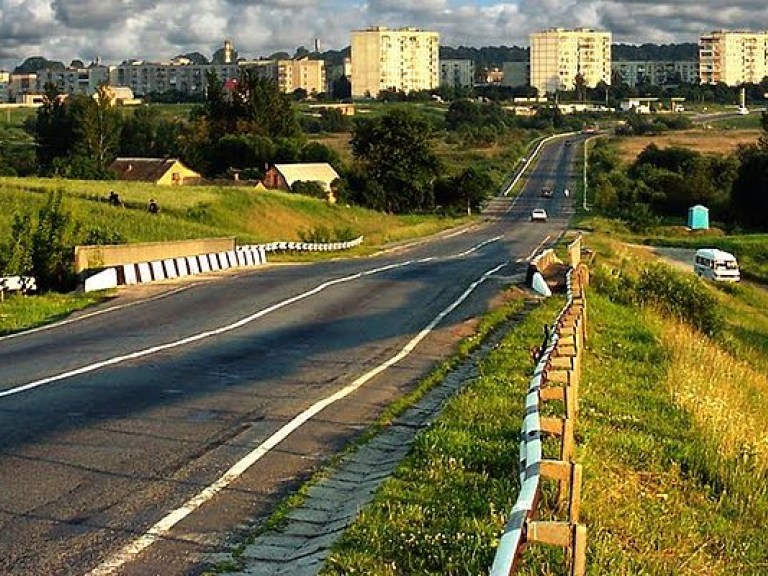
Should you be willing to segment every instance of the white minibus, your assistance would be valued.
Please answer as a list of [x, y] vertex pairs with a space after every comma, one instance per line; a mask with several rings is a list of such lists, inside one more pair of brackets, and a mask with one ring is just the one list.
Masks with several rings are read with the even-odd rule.
[[716, 249], [710, 248], [705, 249], [700, 249], [696, 251], [694, 265], [694, 272], [699, 276], [710, 280], [719, 281], [732, 281], [736, 282], [740, 280], [740, 272], [738, 263], [735, 257], [730, 253]]

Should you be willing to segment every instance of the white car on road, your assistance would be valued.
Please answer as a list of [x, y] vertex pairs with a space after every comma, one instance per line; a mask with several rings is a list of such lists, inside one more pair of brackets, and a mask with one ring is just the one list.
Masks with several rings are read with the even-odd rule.
[[536, 222], [534, 221], [547, 222], [547, 214], [546, 210], [541, 208], [533, 209], [530, 216], [531, 221]]

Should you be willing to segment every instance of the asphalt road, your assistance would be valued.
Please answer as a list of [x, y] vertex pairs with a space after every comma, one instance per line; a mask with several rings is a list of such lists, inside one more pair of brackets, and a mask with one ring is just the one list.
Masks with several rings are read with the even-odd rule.
[[[1, 575], [194, 574], [201, 570], [200, 558], [247, 522], [262, 518], [313, 469], [362, 431], [386, 404], [405, 392], [466, 332], [465, 322], [483, 312], [512, 279], [526, 270], [525, 258], [563, 232], [572, 211], [562, 191], [571, 177], [571, 162], [581, 147], [558, 140], [546, 146], [533, 164], [520, 198], [493, 200], [484, 224], [399, 248], [373, 258], [340, 260], [307, 265], [278, 265], [174, 285], [150, 298], [131, 299], [129, 292], [106, 305], [46, 329], [0, 339], [0, 569]], [[546, 224], [529, 222], [530, 209], [543, 206], [551, 216]], [[546, 185], [556, 190], [553, 199], [540, 198], [539, 189]]]

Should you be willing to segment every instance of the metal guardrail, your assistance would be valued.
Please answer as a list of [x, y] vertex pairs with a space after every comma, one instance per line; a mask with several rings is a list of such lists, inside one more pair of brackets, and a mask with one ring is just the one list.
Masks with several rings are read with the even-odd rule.
[[[557, 317], [553, 328], [547, 331], [545, 342], [539, 350], [538, 360], [526, 394], [525, 415], [522, 425], [519, 459], [520, 491], [500, 540], [490, 574], [494, 576], [508, 576], [513, 574], [522, 552], [528, 544], [543, 543], [567, 548], [570, 561], [570, 575], [579, 576], [585, 574], [586, 528], [578, 524], [581, 486], [581, 466], [573, 461], [573, 428], [578, 409], [578, 388], [580, 369], [580, 356], [585, 338], [586, 306], [582, 285], [586, 282], [586, 268], [580, 267], [569, 271], [567, 278], [567, 302]], [[542, 479], [556, 480], [559, 484], [559, 505], [567, 507], [567, 519], [562, 522], [535, 522], [536, 509], [539, 499]], [[544, 459], [542, 442], [545, 435], [559, 436], [561, 441], [559, 459]], [[553, 400], [563, 402], [565, 413], [563, 418], [553, 418], [540, 415], [540, 403]]]
[[328, 243], [319, 243], [297, 242], [280, 241], [257, 245], [241, 246], [236, 247], [238, 250], [245, 249], [257, 249], [262, 248], [266, 252], [271, 252], [286, 251], [290, 252], [309, 251], [320, 251], [318, 252], [345, 250], [353, 248], [362, 244], [364, 238], [361, 236], [357, 238], [349, 241]]

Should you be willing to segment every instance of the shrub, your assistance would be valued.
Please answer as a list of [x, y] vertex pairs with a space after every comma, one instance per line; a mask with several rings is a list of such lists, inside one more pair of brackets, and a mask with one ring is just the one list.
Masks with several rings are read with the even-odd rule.
[[704, 281], [692, 275], [682, 275], [662, 264], [655, 264], [641, 271], [635, 290], [635, 297], [641, 305], [653, 305], [663, 312], [677, 317], [709, 336], [715, 336], [723, 329], [724, 321], [717, 299], [706, 287]]
[[717, 336], [724, 328], [724, 319], [716, 297], [708, 290], [704, 281], [695, 276], [687, 274], [683, 275], [663, 264], [653, 264], [641, 270], [637, 277], [622, 269], [615, 269], [604, 266], [597, 266], [592, 274], [592, 283], [596, 290], [613, 301], [624, 305], [631, 304], [654, 307], [662, 313], [676, 317], [709, 336]]

